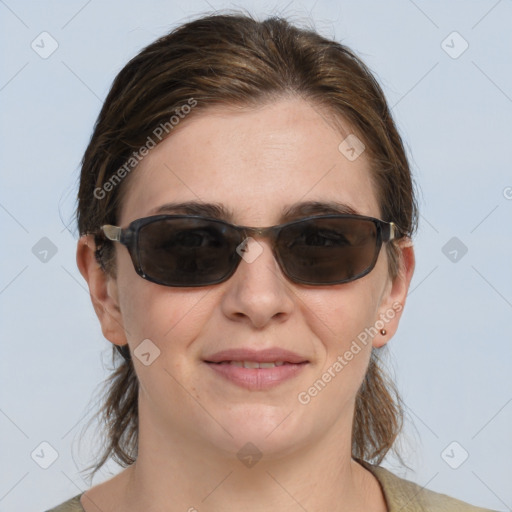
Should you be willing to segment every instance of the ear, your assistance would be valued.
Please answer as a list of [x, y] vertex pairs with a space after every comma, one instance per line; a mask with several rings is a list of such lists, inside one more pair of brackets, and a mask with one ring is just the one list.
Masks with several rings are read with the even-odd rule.
[[87, 282], [93, 307], [100, 322], [104, 337], [116, 345], [126, 345], [127, 341], [123, 325], [123, 321], [118, 301], [118, 292], [116, 279], [106, 273], [101, 267], [97, 261], [95, 255], [96, 246], [92, 235], [82, 235], [78, 242], [77, 248], [76, 259], [77, 265], [82, 275]]
[[399, 268], [397, 276], [393, 280], [389, 278], [379, 309], [379, 318], [376, 320], [375, 325], [378, 331], [383, 329], [387, 332], [384, 335], [379, 332], [373, 338], [373, 347], [379, 348], [386, 344], [393, 336], [397, 330], [398, 326], [406, 300], [411, 280], [414, 272], [415, 262], [414, 250], [411, 240], [408, 238], [399, 242]]

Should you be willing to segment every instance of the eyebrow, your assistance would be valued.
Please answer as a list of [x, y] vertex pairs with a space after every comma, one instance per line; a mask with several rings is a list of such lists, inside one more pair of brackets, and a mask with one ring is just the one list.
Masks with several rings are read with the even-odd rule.
[[[232, 223], [235, 216], [233, 211], [220, 203], [209, 203], [196, 201], [167, 203], [156, 208], [150, 211], [148, 215], [172, 214], [199, 215]], [[359, 214], [356, 210], [349, 205], [336, 201], [307, 201], [292, 204], [283, 208], [279, 223], [280, 224], [303, 217], [318, 215], [341, 214]]]

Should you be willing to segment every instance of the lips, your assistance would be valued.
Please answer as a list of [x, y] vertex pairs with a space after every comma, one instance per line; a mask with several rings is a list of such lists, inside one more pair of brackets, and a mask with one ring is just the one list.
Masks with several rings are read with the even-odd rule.
[[260, 351], [248, 349], [234, 349], [218, 352], [204, 359], [205, 363], [218, 375], [243, 388], [255, 391], [268, 389], [296, 376], [310, 361], [298, 354], [282, 349], [274, 348]]

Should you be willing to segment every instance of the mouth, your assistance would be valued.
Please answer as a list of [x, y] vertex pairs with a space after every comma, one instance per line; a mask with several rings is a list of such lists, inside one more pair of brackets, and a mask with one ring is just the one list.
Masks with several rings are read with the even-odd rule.
[[269, 362], [247, 361], [224, 361], [216, 363], [210, 362], [213, 364], [229, 364], [233, 366], [240, 367], [256, 369], [267, 368], [272, 368], [286, 364], [294, 364], [287, 362], [281, 361]]
[[309, 360], [295, 353], [279, 349], [269, 349], [261, 351], [247, 350], [230, 350], [217, 353], [203, 360], [213, 371], [216, 376], [223, 378], [240, 387], [253, 391], [266, 390], [279, 385], [295, 377], [309, 364]]

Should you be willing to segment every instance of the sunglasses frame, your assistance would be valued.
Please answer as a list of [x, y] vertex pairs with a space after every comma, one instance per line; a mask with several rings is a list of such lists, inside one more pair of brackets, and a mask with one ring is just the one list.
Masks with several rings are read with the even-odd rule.
[[[347, 283], [363, 277], [372, 271], [374, 267], [383, 244], [398, 238], [402, 236], [400, 230], [396, 224], [371, 217], [353, 214], [340, 214], [316, 215], [305, 217], [281, 224], [265, 227], [253, 227], [231, 224], [224, 220], [197, 215], [179, 215], [163, 214], [138, 219], [133, 221], [125, 228], [107, 224], [100, 227], [103, 237], [111, 241], [120, 243], [127, 248], [131, 257], [136, 273], [144, 279], [164, 286], [175, 287], [195, 287], [208, 286], [221, 283], [229, 279], [235, 272], [239, 265], [242, 258], [239, 253], [235, 264], [228, 274], [213, 282], [206, 284], [178, 285], [169, 285], [147, 275], [142, 268], [140, 258], [138, 243], [140, 229], [147, 225], [160, 220], [177, 219], [196, 219], [216, 223], [235, 230], [240, 236], [240, 243], [237, 247], [249, 237], [265, 238], [270, 240], [273, 253], [284, 275], [293, 282], [318, 286], [324, 286]], [[316, 283], [292, 277], [287, 273], [279, 251], [276, 251], [276, 242], [279, 234], [283, 228], [302, 222], [319, 219], [335, 219], [353, 219], [372, 222], [376, 227], [376, 240], [375, 255], [369, 267], [362, 272], [349, 278], [329, 283]]]

